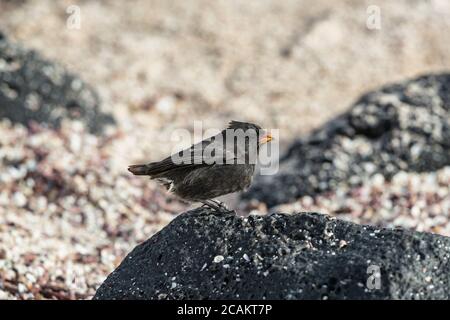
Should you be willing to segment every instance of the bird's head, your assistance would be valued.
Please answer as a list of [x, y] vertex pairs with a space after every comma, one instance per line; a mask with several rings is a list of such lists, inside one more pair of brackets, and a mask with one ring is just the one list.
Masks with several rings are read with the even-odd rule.
[[256, 134], [258, 146], [269, 142], [273, 140], [273, 139], [272, 135], [264, 130], [258, 125], [252, 123], [235, 121], [234, 120], [229, 123], [228, 129], [237, 130], [241, 129], [245, 132], [249, 132], [246, 130], [253, 130]]

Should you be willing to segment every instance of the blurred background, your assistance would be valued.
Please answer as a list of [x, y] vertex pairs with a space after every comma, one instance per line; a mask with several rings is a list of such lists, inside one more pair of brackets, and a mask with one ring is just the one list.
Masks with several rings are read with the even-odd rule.
[[[231, 119], [255, 122], [266, 128], [279, 128], [281, 150], [287, 150], [293, 141], [309, 134], [348, 109], [361, 95], [388, 84], [404, 81], [420, 75], [447, 71], [450, 66], [450, 2], [445, 0], [365, 1], [301, 1], [295, 0], [227, 1], [137, 1], [104, 1], [0, 0], [0, 72], [2, 76], [0, 86], [0, 149], [0, 298], [39, 299], [91, 298], [98, 286], [134, 246], [154, 234], [189, 206], [166, 194], [165, 190], [152, 181], [131, 176], [126, 170], [127, 164], [160, 159], [172, 150], [171, 132], [178, 128], [193, 129], [194, 121], [202, 121], [204, 128], [223, 128]], [[447, 218], [449, 201], [447, 167], [433, 186], [442, 199], [434, 209], [443, 227], [415, 223], [415, 218], [393, 224], [420, 230], [450, 234]], [[283, 211], [314, 210], [330, 214], [328, 202], [309, 197]], [[70, 110], [75, 105], [75, 115], [61, 116], [52, 110], [31, 121], [27, 118], [32, 110], [53, 106], [56, 111], [62, 105]], [[371, 4], [380, 9], [380, 24], [375, 28], [368, 27]], [[358, 216], [350, 213], [346, 218], [359, 222], [359, 216], [373, 209], [370, 200], [357, 210], [365, 211]], [[254, 206], [255, 213], [264, 214], [269, 209], [264, 204]], [[33, 89], [35, 76], [38, 95], [23, 93]], [[86, 106], [96, 107], [95, 116], [84, 110]], [[58, 122], [55, 126], [46, 124], [47, 117]], [[415, 179], [420, 182], [429, 178], [419, 174]], [[20, 108], [29, 108], [19, 120]], [[97, 128], [107, 116], [105, 127]], [[52, 79], [48, 85], [38, 79]], [[430, 211], [427, 204], [419, 210]], [[22, 83], [15, 83], [20, 75]]]

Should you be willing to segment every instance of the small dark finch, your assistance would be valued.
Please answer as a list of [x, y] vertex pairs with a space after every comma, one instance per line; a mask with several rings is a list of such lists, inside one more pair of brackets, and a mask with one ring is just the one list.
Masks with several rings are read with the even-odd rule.
[[224, 204], [213, 199], [223, 195], [244, 190], [250, 186], [255, 168], [256, 161], [260, 145], [268, 142], [273, 139], [271, 135], [264, 132], [260, 126], [251, 123], [231, 121], [228, 128], [217, 135], [204, 140], [176, 154], [170, 156], [158, 162], [140, 165], [132, 165], [127, 169], [135, 175], [147, 175], [165, 185], [167, 189], [184, 200], [195, 202], [200, 202], [218, 211], [227, 210]]

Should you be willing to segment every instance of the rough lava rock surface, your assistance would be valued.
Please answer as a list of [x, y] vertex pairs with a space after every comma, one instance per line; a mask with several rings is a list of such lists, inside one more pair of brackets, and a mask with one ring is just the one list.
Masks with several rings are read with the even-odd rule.
[[242, 196], [246, 200], [255, 199], [265, 203], [270, 207], [280, 204], [291, 202], [304, 195], [314, 195], [335, 189], [342, 183], [358, 186], [369, 177], [378, 173], [389, 179], [400, 170], [421, 172], [433, 171], [450, 164], [450, 74], [424, 76], [399, 84], [389, 85], [361, 97], [348, 112], [331, 121], [305, 139], [296, 141], [281, 160], [279, 173], [272, 176], [262, 176], [257, 179], [249, 191]]
[[64, 118], [77, 119], [83, 121], [91, 132], [99, 132], [105, 124], [114, 124], [113, 116], [100, 112], [98, 104], [99, 100], [97, 94], [92, 88], [74, 75], [67, 72], [61, 67], [40, 57], [38, 53], [32, 50], [27, 50], [18, 45], [10, 42], [0, 30], [0, 118], [6, 118], [29, 126], [31, 120], [57, 128]]
[[[203, 207], [181, 214], [157, 234], [134, 249], [98, 289], [94, 299], [412, 299], [450, 299], [449, 259], [450, 255], [450, 238], [437, 235], [394, 229], [380, 229], [338, 220], [322, 214], [310, 213], [239, 217], [234, 214], [219, 214]], [[380, 267], [379, 289], [370, 290], [366, 284], [376, 285], [372, 272]]]

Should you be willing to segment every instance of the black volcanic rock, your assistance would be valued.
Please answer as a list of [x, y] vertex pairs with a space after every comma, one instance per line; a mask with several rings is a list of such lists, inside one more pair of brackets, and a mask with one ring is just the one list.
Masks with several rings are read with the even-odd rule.
[[239, 217], [233, 214], [218, 214], [202, 207], [182, 214], [153, 237], [136, 247], [98, 289], [94, 299], [413, 299], [450, 299], [450, 260], [450, 238], [432, 234], [407, 231], [398, 229], [383, 229], [337, 220], [325, 215], [310, 213], [301, 214]]
[[82, 120], [91, 132], [100, 132], [104, 125], [114, 123], [113, 116], [100, 112], [98, 96], [92, 88], [74, 75], [67, 72], [60, 66], [44, 59], [35, 51], [25, 49], [9, 41], [4, 35], [0, 33], [0, 118], [7, 118], [12, 121], [28, 125], [33, 121], [56, 128], [60, 125], [62, 119], [66, 118]]
[[389, 179], [400, 170], [422, 172], [435, 170], [450, 164], [450, 74], [424, 76], [402, 83], [387, 86], [362, 96], [348, 112], [329, 122], [306, 138], [295, 142], [281, 160], [279, 173], [272, 176], [262, 176], [257, 178], [248, 192], [243, 195], [244, 200], [256, 199], [272, 207], [279, 204], [291, 202], [304, 195], [311, 196], [336, 189], [341, 184], [360, 185], [369, 177], [378, 173]]

